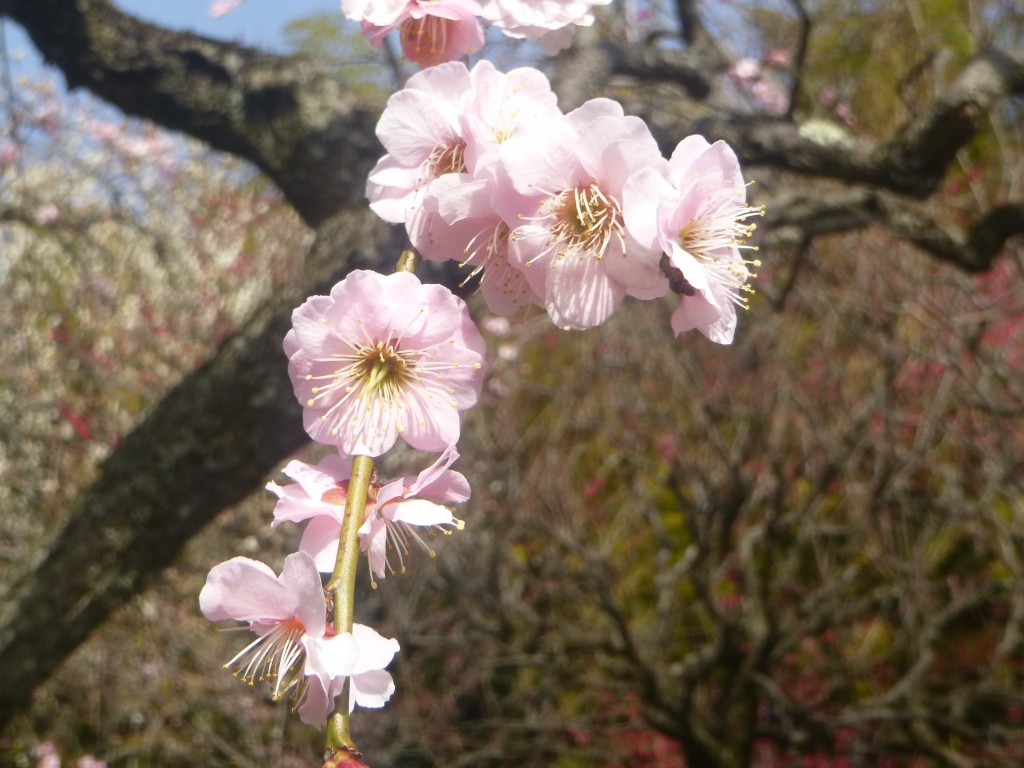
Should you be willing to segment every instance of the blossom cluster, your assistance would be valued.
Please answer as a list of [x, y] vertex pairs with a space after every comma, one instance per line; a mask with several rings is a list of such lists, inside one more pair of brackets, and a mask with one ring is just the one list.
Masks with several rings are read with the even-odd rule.
[[710, 144], [700, 136], [686, 137], [666, 160], [644, 120], [626, 115], [617, 101], [595, 98], [566, 114], [561, 111], [546, 76], [534, 68], [519, 68], [503, 74], [485, 60], [470, 69], [456, 61], [421, 71], [389, 99], [376, 131], [387, 153], [369, 174], [367, 193], [372, 209], [386, 221], [405, 224], [411, 242], [427, 260], [455, 259], [471, 269], [491, 310], [509, 316], [531, 304], [543, 307], [560, 329], [585, 329], [605, 322], [627, 295], [652, 300], [673, 291], [681, 300], [670, 321], [677, 335], [696, 327], [715, 343], [731, 343], [736, 325], [737, 307], [747, 307], [752, 267], [759, 263], [742, 256], [754, 227], [748, 220], [762, 212], [746, 202], [746, 188], [736, 155], [723, 141]]
[[607, 5], [612, 0], [562, 0], [556, 3], [549, 0], [341, 0], [342, 11], [351, 20], [361, 22], [363, 33], [375, 47], [381, 47], [384, 39], [392, 30], [398, 30], [403, 53], [407, 59], [425, 67], [455, 60], [479, 50], [484, 46], [484, 32], [480, 19], [512, 38], [537, 40], [548, 55], [570, 46], [575, 26], [588, 26], [594, 23], [593, 7]]
[[371, 477], [358, 530], [358, 549], [367, 556], [372, 578], [384, 578], [396, 569], [388, 553], [397, 555], [397, 570], [404, 571], [411, 543], [433, 552], [424, 536], [463, 528], [446, 503], [466, 502], [471, 492], [465, 476], [449, 468], [457, 460], [462, 411], [477, 402], [483, 378], [484, 343], [463, 302], [443, 286], [423, 284], [411, 273], [384, 274], [356, 269], [334, 287], [328, 296], [312, 296], [293, 312], [293, 326], [283, 341], [295, 394], [303, 406], [305, 425], [312, 438], [336, 449], [314, 466], [294, 459], [283, 470], [294, 483], [266, 485], [278, 499], [272, 524], [305, 523], [298, 553], [289, 555], [279, 576], [266, 564], [240, 556], [212, 568], [200, 596], [200, 609], [210, 621], [233, 620], [247, 624], [257, 637], [225, 665], [245, 682], [268, 681], [274, 699], [290, 696], [303, 722], [321, 726], [347, 687], [349, 706], [382, 707], [396, 689], [386, 669], [400, 645], [367, 626], [353, 623], [351, 631], [340, 631], [332, 624], [333, 594], [325, 591], [321, 573], [332, 574], [338, 560], [355, 456], [376, 457], [391, 449], [400, 436], [415, 449], [440, 452], [440, 456], [420, 474], [383, 482]]
[[[644, 120], [626, 115], [618, 102], [600, 97], [564, 114], [545, 75], [526, 66], [504, 74], [484, 59], [471, 68], [452, 60], [484, 45], [479, 16], [513, 36], [534, 38], [554, 47], [564, 44], [574, 25], [593, 23], [592, 8], [610, 0], [342, 0], [343, 9], [377, 45], [390, 30], [398, 29], [406, 56], [426, 67], [390, 98], [376, 130], [386, 152], [368, 176], [370, 208], [387, 221], [404, 224], [413, 247], [428, 260], [461, 262], [495, 314], [506, 318], [538, 305], [562, 329], [586, 329], [606, 321], [627, 296], [653, 300], [672, 292], [680, 298], [670, 322], [677, 335], [694, 327], [719, 344], [732, 342], [738, 307], [746, 307], [753, 261], [743, 255], [758, 209], [749, 205], [737, 157], [727, 145], [690, 135], [666, 159]], [[238, 557], [212, 568], [199, 600], [207, 619], [243, 621], [257, 637], [225, 665], [246, 682], [269, 681], [274, 699], [290, 695], [303, 721], [321, 725], [343, 694], [348, 706], [382, 707], [395, 689], [386, 667], [399, 649], [398, 642], [353, 621], [351, 583], [357, 549], [366, 556], [373, 586], [390, 573], [403, 572], [412, 544], [433, 552], [426, 538], [463, 528], [449, 504], [467, 501], [471, 487], [454, 469], [463, 412], [479, 400], [484, 369], [484, 343], [463, 301], [442, 285], [425, 285], [409, 271], [387, 275], [356, 269], [324, 296], [313, 296], [296, 309], [283, 344], [290, 377], [308, 435], [335, 450], [315, 465], [293, 460], [282, 470], [292, 484], [266, 486], [277, 498], [272, 524], [305, 524], [298, 551], [288, 556], [279, 576], [266, 564]], [[413, 449], [440, 454], [423, 472], [386, 482], [378, 479], [371, 460], [389, 451], [401, 437]]]

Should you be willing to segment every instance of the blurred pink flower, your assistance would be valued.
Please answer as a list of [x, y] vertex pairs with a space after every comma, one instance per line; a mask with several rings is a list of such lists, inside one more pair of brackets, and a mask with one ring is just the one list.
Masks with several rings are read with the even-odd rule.
[[17, 161], [20, 154], [20, 149], [17, 143], [7, 140], [2, 140], [0, 143], [0, 170], [8, 167]]
[[856, 118], [853, 113], [852, 108], [848, 102], [844, 101], [839, 101], [835, 107], [835, 113], [843, 122], [846, 126], [853, 126], [856, 122]]
[[750, 90], [751, 94], [769, 111], [775, 113], [781, 113], [785, 111], [787, 106], [787, 96], [783, 91], [780, 84], [773, 80], [759, 79], [751, 85]]
[[424, 284], [411, 273], [382, 274], [359, 269], [333, 287], [330, 296], [314, 296], [293, 312], [293, 327], [284, 340], [294, 392], [304, 408], [305, 429], [315, 441], [336, 445], [346, 455], [378, 456], [390, 449], [400, 435], [413, 448], [437, 452], [458, 441], [462, 412], [476, 403], [482, 385], [485, 345], [463, 302], [442, 285]]
[[734, 78], [742, 82], [747, 82], [752, 81], [758, 78], [760, 74], [761, 68], [760, 62], [755, 59], [748, 57], [743, 57], [732, 64], [729, 70], [729, 74]]
[[55, 222], [60, 218], [60, 210], [54, 203], [48, 203], [37, 208], [34, 214], [34, 220], [37, 225], [42, 226], [46, 226]]
[[54, 133], [59, 129], [60, 125], [59, 118], [66, 112], [66, 106], [61, 102], [54, 98], [47, 98], [35, 107], [30, 114], [28, 120], [36, 124], [42, 129], [50, 133]]
[[839, 99], [839, 94], [836, 88], [832, 86], [825, 86], [819, 93], [818, 99], [821, 104], [826, 107], [831, 108], [835, 107]]
[[229, 13], [241, 5], [244, 0], [213, 0], [210, 5], [209, 10], [210, 16], [216, 18], [221, 17]]
[[480, 9], [477, 0], [406, 0], [402, 3], [391, 0], [342, 0], [342, 10], [348, 18], [362, 22], [363, 33], [375, 47], [381, 47], [384, 38], [392, 29], [398, 29], [403, 53], [407, 59], [425, 67], [452, 61], [479, 50], [484, 44], [483, 30], [477, 19]]
[[612, 0], [563, 0], [557, 3], [546, 0], [483, 0], [481, 14], [486, 20], [509, 37], [539, 40], [545, 54], [551, 55], [570, 45], [575, 26], [590, 26], [594, 23], [593, 8], [609, 4]]
[[88, 132], [95, 138], [103, 141], [112, 142], [124, 134], [124, 124], [101, 120], [90, 120], [87, 125]]
[[37, 768], [60, 768], [61, 764], [61, 760], [58, 748], [54, 742], [48, 740], [39, 743], [32, 751], [32, 756], [38, 759]]

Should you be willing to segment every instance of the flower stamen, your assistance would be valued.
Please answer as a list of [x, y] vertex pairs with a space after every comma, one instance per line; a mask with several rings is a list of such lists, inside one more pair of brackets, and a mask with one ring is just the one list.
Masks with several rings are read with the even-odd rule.
[[[712, 279], [724, 288], [731, 301], [743, 309], [749, 309], [749, 297], [755, 293], [755, 289], [746, 283], [749, 279], [758, 277], [749, 267], [761, 267], [760, 259], [741, 259], [738, 251], [745, 250], [757, 251], [759, 247], [750, 245], [746, 242], [756, 229], [756, 223], [746, 223], [751, 217], [764, 215], [764, 206], [754, 207], [748, 205], [741, 199], [734, 203], [728, 201], [701, 212], [681, 227], [678, 233], [678, 241], [681, 247], [699, 261]], [[683, 279], [672, 286], [675, 292], [685, 295], [693, 295], [694, 289]], [[669, 274], [670, 284], [675, 275]]]
[[301, 639], [306, 628], [295, 619], [275, 624], [271, 629], [258, 637], [223, 666], [251, 687], [255, 682], [274, 681], [272, 697], [276, 702], [303, 681], [305, 652]]
[[605, 193], [598, 184], [592, 183], [561, 192], [543, 202], [541, 206], [542, 213], [532, 219], [547, 230], [549, 236], [544, 248], [528, 264], [554, 251], [556, 262], [571, 254], [581, 259], [592, 257], [600, 261], [613, 237], [618, 239], [625, 251], [625, 243], [621, 204], [615, 198]]

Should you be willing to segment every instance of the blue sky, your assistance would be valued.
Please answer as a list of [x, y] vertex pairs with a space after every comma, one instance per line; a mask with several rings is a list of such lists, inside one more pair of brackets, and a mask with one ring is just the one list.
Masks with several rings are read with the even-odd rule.
[[280, 51], [282, 42], [281, 32], [289, 21], [316, 13], [331, 12], [341, 15], [339, 0], [246, 0], [232, 12], [215, 20], [209, 16], [210, 0], [114, 0], [115, 5], [145, 20], [171, 28], [194, 31], [209, 37], [234, 40], [253, 46]]

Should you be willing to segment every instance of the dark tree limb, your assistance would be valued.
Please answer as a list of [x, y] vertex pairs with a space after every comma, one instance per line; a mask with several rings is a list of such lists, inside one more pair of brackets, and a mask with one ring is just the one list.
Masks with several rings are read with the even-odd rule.
[[723, 139], [730, 144], [744, 163], [788, 170], [811, 176], [873, 186], [907, 195], [923, 198], [934, 193], [956, 154], [982, 129], [989, 111], [1003, 98], [1024, 95], [1024, 50], [1009, 52], [988, 50], [972, 59], [943, 95], [929, 108], [909, 122], [897, 137], [881, 144], [857, 137], [836, 126], [828, 131], [822, 122], [799, 124], [786, 119], [760, 115], [731, 115], [701, 119], [696, 125], [696, 131], [711, 139]]
[[792, 59], [792, 73], [793, 79], [788, 96], [788, 104], [786, 112], [787, 119], [792, 119], [797, 107], [803, 82], [806, 56], [809, 42], [812, 23], [810, 17], [801, 0], [790, 0], [790, 4], [797, 16], [799, 31], [798, 41]]
[[603, 51], [610, 74], [624, 75], [647, 80], [668, 81], [680, 86], [693, 99], [704, 99], [711, 93], [712, 84], [706, 61], [689, 51], [682, 51], [645, 46], [619, 46], [609, 42], [603, 45]]
[[1024, 234], [1024, 204], [1004, 204], [989, 211], [961, 232], [940, 224], [920, 209], [918, 204], [873, 189], [857, 188], [828, 194], [797, 193], [780, 197], [767, 206], [765, 227], [767, 234], [764, 243], [772, 247], [787, 246], [800, 248], [815, 237], [851, 231], [871, 225], [879, 226], [912, 243], [926, 253], [971, 273], [979, 273], [990, 269], [1010, 238]]

